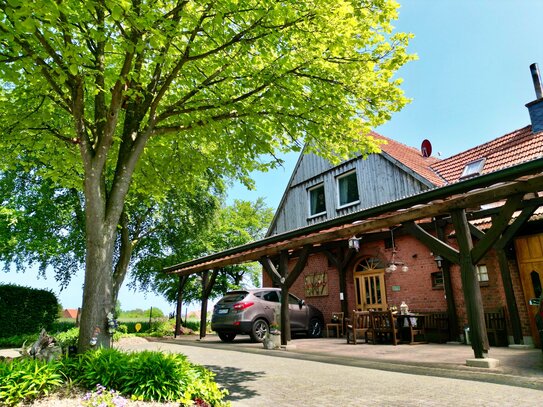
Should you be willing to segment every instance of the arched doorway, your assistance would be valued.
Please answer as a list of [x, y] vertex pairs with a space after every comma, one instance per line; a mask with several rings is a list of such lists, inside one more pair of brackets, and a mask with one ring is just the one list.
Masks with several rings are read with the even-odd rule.
[[385, 270], [378, 258], [366, 256], [360, 259], [355, 265], [353, 270], [355, 293], [355, 305], [357, 310], [362, 311], [372, 309], [386, 310], [388, 306], [387, 303], [385, 281]]

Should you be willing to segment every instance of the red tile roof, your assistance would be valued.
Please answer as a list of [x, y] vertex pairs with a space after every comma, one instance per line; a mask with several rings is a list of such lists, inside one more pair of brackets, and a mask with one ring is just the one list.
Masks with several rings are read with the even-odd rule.
[[380, 147], [383, 152], [407, 167], [431, 183], [436, 186], [441, 186], [445, 184], [444, 180], [432, 169], [432, 165], [438, 163], [440, 159], [433, 157], [424, 157], [420, 150], [406, 145], [386, 137], [372, 131], [371, 136], [377, 139], [386, 141], [386, 144], [381, 144]]
[[68, 318], [77, 319], [78, 313], [78, 309], [64, 309], [63, 313], [63, 317], [66, 318]]
[[532, 135], [531, 126], [528, 126], [490, 141], [445, 159], [436, 162], [430, 167], [434, 170], [449, 183], [457, 182], [461, 176], [466, 165], [479, 159], [485, 158], [484, 166], [480, 174], [488, 173], [503, 169], [539, 158], [543, 157], [543, 131]]

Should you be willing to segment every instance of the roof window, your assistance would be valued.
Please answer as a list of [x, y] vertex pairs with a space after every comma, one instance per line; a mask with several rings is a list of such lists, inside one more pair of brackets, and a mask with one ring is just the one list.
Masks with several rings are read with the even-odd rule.
[[466, 165], [460, 178], [461, 179], [469, 178], [480, 174], [484, 166], [485, 160], [486, 159], [482, 158], [475, 161], [473, 161], [467, 164]]

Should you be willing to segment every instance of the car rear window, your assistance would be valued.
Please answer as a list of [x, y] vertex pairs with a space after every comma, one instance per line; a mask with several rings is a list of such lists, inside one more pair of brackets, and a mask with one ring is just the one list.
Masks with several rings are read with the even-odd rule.
[[242, 300], [247, 296], [248, 292], [235, 292], [233, 293], [228, 293], [219, 301], [222, 303], [233, 303], [238, 302]]

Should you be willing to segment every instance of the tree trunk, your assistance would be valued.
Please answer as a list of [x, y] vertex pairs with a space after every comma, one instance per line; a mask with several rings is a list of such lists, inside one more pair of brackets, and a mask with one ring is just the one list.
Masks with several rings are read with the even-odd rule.
[[110, 347], [111, 337], [108, 331], [107, 314], [114, 312], [112, 267], [114, 247], [115, 242], [118, 218], [113, 221], [105, 216], [106, 210], [105, 187], [99, 176], [92, 174], [85, 177], [85, 189], [86, 245], [87, 249], [80, 331], [78, 345], [78, 352], [82, 353], [95, 347]]
[[[111, 233], [96, 233], [106, 228], [98, 226], [98, 222], [87, 226], [87, 247], [85, 277], [78, 349], [80, 353], [95, 347], [110, 347], [110, 335], [107, 328], [107, 314], [114, 311], [112, 269], [113, 247], [114, 238]], [[94, 233], [89, 233], [89, 229], [94, 229]]]

